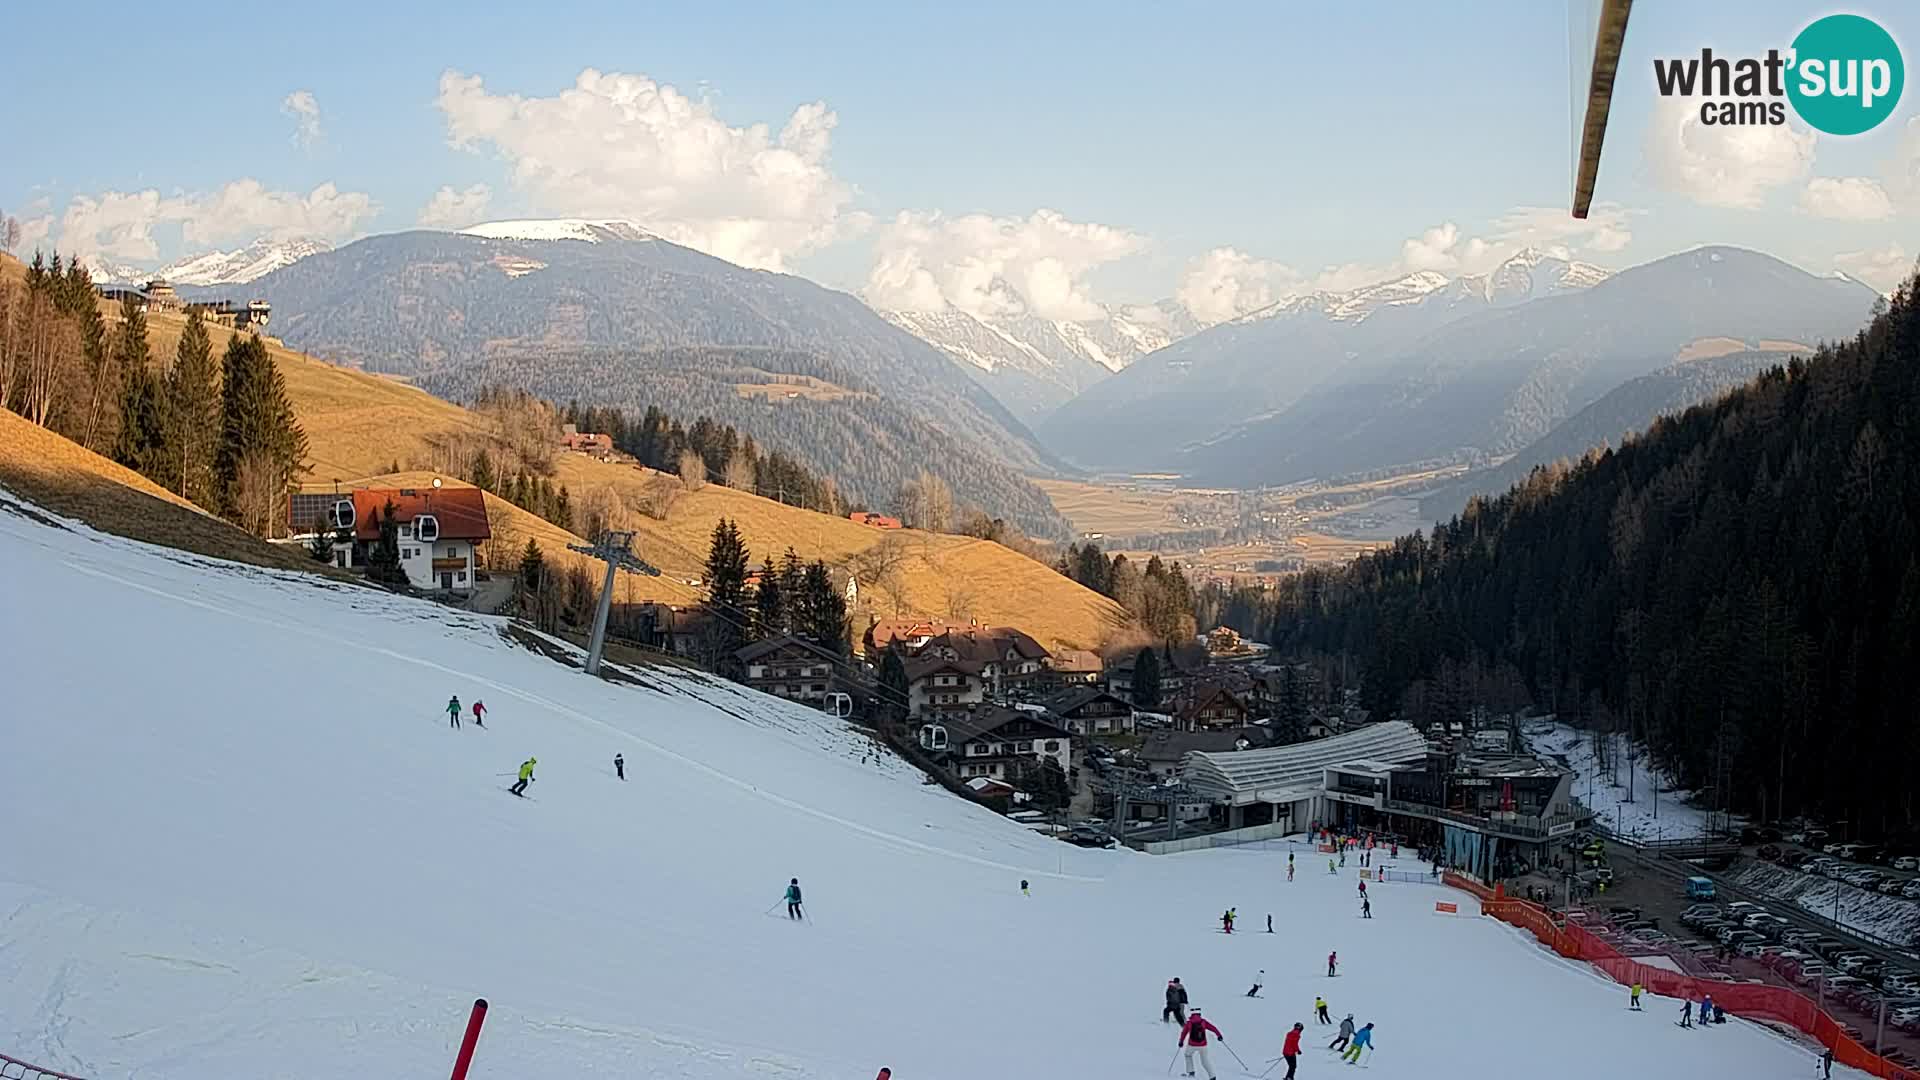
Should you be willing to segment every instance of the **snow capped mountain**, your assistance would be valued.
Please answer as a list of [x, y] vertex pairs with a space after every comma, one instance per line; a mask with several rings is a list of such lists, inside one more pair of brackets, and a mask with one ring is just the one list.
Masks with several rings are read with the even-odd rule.
[[1424, 271], [1347, 291], [1317, 291], [1292, 297], [1232, 321], [1239, 323], [1254, 323], [1278, 317], [1314, 313], [1336, 322], [1359, 322], [1385, 308], [1419, 305], [1438, 298], [1450, 305], [1472, 301], [1499, 306], [1590, 287], [1609, 277], [1609, 271], [1591, 264], [1566, 260], [1526, 247], [1486, 274], [1450, 277], [1437, 271]]
[[275, 241], [262, 239], [234, 252], [215, 252], [177, 261], [161, 268], [156, 274], [177, 285], [210, 285], [247, 283], [311, 255], [331, 250], [331, 245], [323, 241], [310, 239]]
[[[1521, 250], [1484, 274], [1453, 276], [1427, 269], [1346, 291], [1321, 290], [1299, 294], [1178, 340], [1049, 413], [1040, 431], [1052, 450], [1086, 467], [1158, 470], [1177, 458], [1182, 446], [1199, 443], [1238, 423], [1277, 413], [1327, 378], [1353, 378], [1376, 363], [1397, 359], [1406, 345], [1453, 321], [1551, 296], [1583, 290], [1609, 277], [1602, 268], [1566, 260], [1536, 249]], [[1111, 437], [1116, 429], [1130, 432], [1124, 441]]]
[[526, 219], [486, 222], [460, 230], [460, 234], [495, 239], [538, 241], [574, 240], [596, 243], [606, 240], [644, 241], [658, 239], [656, 235], [630, 221], [614, 219]]
[[1184, 308], [1170, 300], [1151, 305], [1131, 305], [1107, 308], [1100, 317], [1086, 320], [1050, 320], [1026, 313], [982, 319], [952, 307], [937, 312], [881, 311], [882, 317], [951, 356], [1023, 419], [1037, 419], [1090, 386], [1131, 364], [1135, 360], [1202, 328]]
[[261, 238], [243, 248], [228, 252], [216, 251], [183, 258], [157, 268], [144, 268], [128, 264], [111, 264], [99, 255], [82, 259], [96, 282], [119, 282], [138, 283], [157, 278], [164, 279], [175, 285], [204, 286], [247, 283], [311, 255], [332, 250], [331, 244], [315, 239], [274, 240]]

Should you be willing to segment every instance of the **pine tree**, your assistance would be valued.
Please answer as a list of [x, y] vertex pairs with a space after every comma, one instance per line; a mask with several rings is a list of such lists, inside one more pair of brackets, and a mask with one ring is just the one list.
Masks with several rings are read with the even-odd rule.
[[551, 519], [553, 523], [568, 531], [572, 531], [574, 526], [570, 495], [567, 488], [563, 485], [559, 489], [554, 501], [553, 512]]
[[1161, 702], [1161, 665], [1159, 657], [1152, 648], [1148, 647], [1141, 650], [1136, 657], [1132, 681], [1132, 691], [1133, 703], [1140, 708], [1151, 711], [1159, 709]]
[[490, 453], [483, 449], [476, 453], [471, 470], [471, 482], [477, 487], [486, 492], [494, 492], [496, 481]]
[[713, 529], [705, 572], [709, 606], [714, 626], [714, 660], [719, 671], [728, 677], [737, 677], [738, 663], [735, 654], [744, 644], [750, 616], [747, 605], [746, 584], [748, 554], [733, 521], [722, 518]]
[[529, 539], [522, 555], [517, 575], [519, 587], [525, 592], [537, 592], [541, 586], [545, 575], [544, 557], [542, 551], [534, 540]]
[[404, 585], [408, 580], [400, 558], [398, 542], [398, 524], [395, 520], [395, 507], [389, 500], [381, 511], [377, 525], [377, 538], [367, 557], [367, 575], [370, 580], [388, 585]]
[[272, 532], [274, 509], [281, 505], [306, 454], [307, 440], [294, 415], [283, 378], [258, 335], [233, 336], [224, 358], [221, 440], [214, 460], [225, 514], [264, 535]]
[[904, 720], [910, 707], [910, 685], [904, 659], [899, 649], [890, 645], [883, 655], [879, 672], [880, 702], [887, 715], [897, 722]]
[[784, 594], [770, 558], [765, 565], [755, 590], [755, 636], [760, 640], [765, 640], [789, 633], [789, 623], [784, 607]]
[[166, 379], [162, 412], [164, 446], [167, 458], [165, 483], [180, 496], [210, 510], [219, 508], [215, 496], [213, 459], [218, 440], [221, 406], [217, 371], [212, 360], [210, 343], [200, 312], [190, 314], [178, 345], [174, 364]]
[[802, 591], [804, 598], [804, 633], [821, 646], [843, 657], [848, 651], [848, 633], [845, 597], [834, 587], [831, 575], [824, 562], [816, 560], [806, 567]]
[[313, 536], [308, 546], [311, 557], [317, 562], [330, 564], [333, 560], [334, 538], [333, 530], [324, 516], [313, 522]]
[[1305, 740], [1308, 717], [1306, 697], [1300, 678], [1293, 665], [1289, 664], [1281, 669], [1280, 675], [1279, 700], [1275, 722], [1276, 736], [1283, 745]]
[[120, 463], [164, 482], [165, 453], [161, 393], [151, 369], [145, 312], [130, 295], [122, 303], [119, 326], [111, 344], [120, 373], [118, 432], [113, 457]]

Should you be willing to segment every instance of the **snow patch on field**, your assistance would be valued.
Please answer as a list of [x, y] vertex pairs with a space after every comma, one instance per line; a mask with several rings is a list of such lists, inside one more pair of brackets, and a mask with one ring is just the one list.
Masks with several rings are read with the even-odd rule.
[[1871, 892], [1834, 880], [1759, 861], [1750, 861], [1732, 876], [1735, 883], [1776, 899], [1787, 901], [1863, 935], [1906, 949], [1920, 943], [1920, 903]]
[[[1573, 794], [1594, 812], [1596, 824], [1624, 837], [1644, 841], [1698, 837], [1707, 834], [1709, 813], [1692, 805], [1693, 792], [1670, 789], [1668, 779], [1659, 777], [1660, 789], [1655, 797], [1655, 773], [1643, 751], [1636, 753], [1629, 767], [1625, 738], [1615, 741], [1620, 757], [1613, 770], [1600, 770], [1594, 754], [1593, 734], [1555, 721], [1529, 721], [1521, 732], [1532, 753], [1563, 763], [1575, 773]], [[1634, 800], [1627, 801], [1630, 789]]]

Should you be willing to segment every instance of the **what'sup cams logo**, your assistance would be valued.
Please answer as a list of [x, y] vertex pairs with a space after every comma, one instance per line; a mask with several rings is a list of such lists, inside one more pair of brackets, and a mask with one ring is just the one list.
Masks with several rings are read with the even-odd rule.
[[1658, 93], [1663, 97], [1700, 98], [1700, 123], [1724, 126], [1785, 124], [1788, 104], [1808, 126], [1831, 135], [1857, 135], [1873, 129], [1892, 113], [1903, 91], [1904, 67], [1900, 50], [1890, 34], [1874, 21], [1858, 15], [1834, 14], [1817, 20], [1801, 30], [1787, 50], [1769, 49], [1764, 57], [1726, 58], [1704, 47], [1698, 57], [1653, 60]]

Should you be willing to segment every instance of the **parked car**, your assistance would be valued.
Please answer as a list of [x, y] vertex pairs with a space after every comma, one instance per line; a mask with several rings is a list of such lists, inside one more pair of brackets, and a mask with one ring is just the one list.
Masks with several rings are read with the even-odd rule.
[[1782, 856], [1782, 849], [1776, 844], [1761, 844], [1756, 853], [1760, 859], [1771, 861], [1779, 861]]
[[1887, 895], [1900, 895], [1909, 883], [1905, 880], [1893, 878], [1888, 878], [1881, 881], [1877, 887], [1877, 892]]
[[1920, 858], [1912, 855], [1902, 855], [1892, 859], [1890, 864], [1893, 869], [1903, 871], [1920, 871]]
[[1857, 972], [1873, 960], [1870, 955], [1861, 953], [1846, 953], [1835, 958], [1835, 962], [1840, 971], [1850, 975]]

